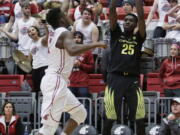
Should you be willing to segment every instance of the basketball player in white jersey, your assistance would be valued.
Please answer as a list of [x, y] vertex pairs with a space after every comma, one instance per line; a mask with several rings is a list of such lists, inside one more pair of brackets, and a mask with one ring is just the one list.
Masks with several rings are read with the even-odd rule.
[[50, 10], [47, 14], [46, 19], [49, 24], [53, 27], [54, 33], [50, 34], [48, 41], [49, 53], [47, 60], [48, 60], [48, 68], [45, 75], [42, 80], [41, 84], [41, 88], [43, 96], [43, 100], [41, 112], [42, 121], [40, 122], [44, 125], [39, 129], [39, 135], [54, 135], [55, 132], [59, 124], [59, 121], [61, 117], [62, 112], [67, 112], [70, 114], [70, 118], [67, 122], [65, 126], [61, 135], [70, 135], [75, 128], [81, 123], [85, 121], [87, 113], [84, 107], [78, 100], [70, 91], [67, 87], [68, 83], [68, 78], [71, 72], [73, 65], [73, 56], [78, 55], [88, 50], [92, 49], [96, 47], [102, 48], [106, 48], [106, 45], [104, 43], [98, 42], [92, 44], [84, 45], [76, 45], [73, 40], [73, 36], [71, 32], [69, 32], [66, 28], [68, 24], [68, 20], [64, 14], [59, 8], [55, 8]]

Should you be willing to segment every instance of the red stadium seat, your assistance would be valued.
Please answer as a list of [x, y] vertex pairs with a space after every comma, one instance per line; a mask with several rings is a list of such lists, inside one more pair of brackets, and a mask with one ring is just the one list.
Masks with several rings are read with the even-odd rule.
[[21, 86], [23, 82], [24, 78], [24, 75], [0, 75], [0, 92], [4, 92], [15, 91], [21, 91]]
[[89, 74], [89, 79], [88, 84], [89, 92], [92, 93], [98, 93], [105, 90], [105, 83], [104, 83], [102, 74]]
[[117, 7], [116, 9], [117, 15], [118, 20], [123, 20], [126, 14], [124, 11], [125, 10], [121, 7]]
[[156, 91], [161, 93], [161, 96], [165, 95], [164, 94], [163, 88], [161, 87], [159, 77], [159, 73], [148, 73], [147, 76], [147, 91]]
[[[144, 6], [144, 17], [146, 20], [151, 10], [151, 6]], [[153, 17], [153, 19], [158, 19], [158, 14], [156, 12]]]
[[29, 85], [32, 89], [33, 91], [34, 86], [33, 85], [32, 76], [33, 75], [29, 74], [25, 76], [24, 80], [26, 80], [27, 81]]

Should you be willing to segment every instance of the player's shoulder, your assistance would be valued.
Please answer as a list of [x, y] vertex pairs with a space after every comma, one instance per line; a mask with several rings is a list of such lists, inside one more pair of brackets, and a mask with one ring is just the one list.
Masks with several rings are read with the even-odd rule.
[[68, 29], [67, 29], [63, 27], [60, 27], [56, 29], [55, 32], [56, 34], [69, 33]]

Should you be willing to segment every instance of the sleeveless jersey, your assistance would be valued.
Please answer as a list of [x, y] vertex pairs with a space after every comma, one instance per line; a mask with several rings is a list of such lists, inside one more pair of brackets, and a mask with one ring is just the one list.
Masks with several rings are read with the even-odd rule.
[[52, 34], [49, 36], [48, 43], [48, 70], [47, 68], [46, 73], [55, 74], [60, 74], [67, 82], [68, 80], [68, 78], [72, 70], [74, 58], [69, 55], [65, 49], [60, 49], [56, 47], [56, 44], [58, 39], [61, 35], [63, 32], [68, 31], [68, 30], [62, 27], [61, 27], [50, 33]]

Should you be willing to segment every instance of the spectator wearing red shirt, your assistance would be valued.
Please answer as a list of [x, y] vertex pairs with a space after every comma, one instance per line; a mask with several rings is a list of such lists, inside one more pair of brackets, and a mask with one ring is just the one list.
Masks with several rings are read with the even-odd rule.
[[23, 135], [24, 129], [24, 127], [21, 121], [20, 115], [19, 117], [16, 113], [14, 104], [11, 102], [5, 102], [3, 106], [2, 107], [2, 111], [0, 117], [0, 131], [1, 135]]
[[4, 0], [0, 0], [0, 24], [3, 24], [8, 22], [13, 10], [13, 4], [9, 2]]
[[[71, 74], [69, 78], [70, 82], [70, 86], [69, 87], [70, 89], [76, 97], [89, 97], [88, 86], [88, 73], [90, 73], [94, 68], [94, 59], [92, 54], [91, 51], [87, 51], [87, 52], [77, 57], [74, 63], [74, 66]], [[81, 32], [77, 31], [74, 34], [74, 38], [76, 43], [79, 44], [83, 42], [83, 34]]]
[[160, 79], [161, 84], [164, 89], [165, 95], [167, 97], [180, 97], [180, 57], [179, 53], [180, 51], [180, 46], [176, 44], [172, 44], [170, 50], [170, 57], [165, 59], [161, 65], [160, 72]]

